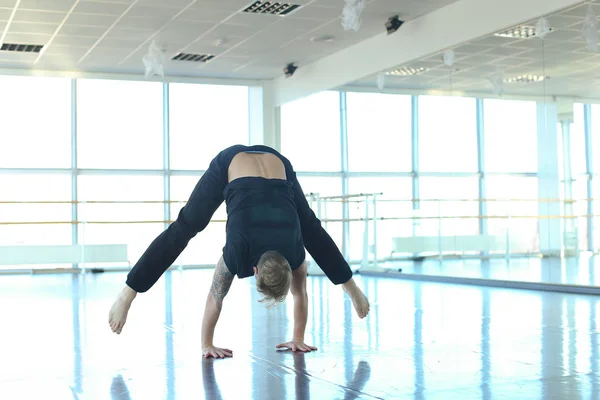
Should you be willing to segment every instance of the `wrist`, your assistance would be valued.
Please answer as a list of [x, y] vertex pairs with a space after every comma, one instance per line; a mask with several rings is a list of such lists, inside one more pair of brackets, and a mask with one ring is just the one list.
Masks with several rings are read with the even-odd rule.
[[301, 291], [293, 294], [293, 298], [296, 300], [297, 299], [303, 300], [308, 298], [308, 294], [307, 291]]

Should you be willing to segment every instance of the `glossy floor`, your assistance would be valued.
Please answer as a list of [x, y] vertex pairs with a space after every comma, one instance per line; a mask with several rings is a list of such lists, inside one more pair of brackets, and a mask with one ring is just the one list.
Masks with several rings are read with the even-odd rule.
[[234, 282], [217, 329], [217, 345], [234, 349], [234, 358], [225, 360], [203, 360], [199, 340], [203, 305], [212, 271], [169, 272], [150, 292], [137, 298], [122, 336], [113, 335], [107, 327], [107, 312], [125, 277], [116, 273], [75, 277], [69, 275], [0, 276], [0, 304], [2, 327], [0, 331], [0, 399], [120, 399], [377, 399], [596, 399], [600, 398], [599, 337], [596, 316], [600, 313], [598, 297], [369, 278], [357, 278], [372, 302], [372, 312], [366, 320], [359, 320], [341, 290], [319, 277], [309, 278], [310, 312], [306, 338], [320, 349], [307, 355], [277, 352], [274, 346], [291, 338], [292, 326], [291, 302], [273, 309], [263, 308], [250, 280]]

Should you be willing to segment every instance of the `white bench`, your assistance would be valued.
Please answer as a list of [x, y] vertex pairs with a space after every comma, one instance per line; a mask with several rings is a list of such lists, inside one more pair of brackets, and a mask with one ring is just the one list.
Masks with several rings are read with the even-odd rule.
[[460, 253], [477, 251], [478, 252], [486, 252], [495, 251], [510, 252], [510, 247], [517, 246], [517, 240], [512, 238], [509, 243], [505, 235], [496, 236], [488, 235], [465, 235], [461, 236], [427, 236], [393, 237], [393, 253], [411, 253], [434, 252], [453, 252]]
[[127, 245], [121, 244], [106, 244], [104, 245], [30, 245], [0, 246], [0, 265], [29, 265], [52, 264], [70, 264], [93, 263], [111, 263], [124, 262], [129, 263]]

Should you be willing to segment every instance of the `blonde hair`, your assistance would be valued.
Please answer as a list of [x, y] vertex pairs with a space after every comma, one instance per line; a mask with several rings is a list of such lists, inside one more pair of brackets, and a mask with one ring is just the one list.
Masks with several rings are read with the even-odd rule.
[[286, 258], [276, 251], [268, 251], [261, 256], [257, 264], [258, 274], [256, 280], [257, 291], [263, 295], [263, 299], [259, 302], [267, 302], [267, 306], [273, 306], [284, 301], [289, 291], [292, 279], [292, 271], [289, 263]]

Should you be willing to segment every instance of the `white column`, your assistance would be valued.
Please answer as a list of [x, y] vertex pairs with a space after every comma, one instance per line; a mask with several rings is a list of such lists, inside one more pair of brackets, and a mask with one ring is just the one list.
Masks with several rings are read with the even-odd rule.
[[251, 145], [256, 145], [260, 144], [269, 146], [279, 151], [281, 150], [280, 110], [280, 107], [275, 106], [272, 85], [271, 83], [266, 83], [262, 86], [257, 86], [249, 87], [249, 140]]
[[[558, 128], [557, 104], [539, 102], [537, 106], [538, 170], [538, 199], [561, 199], [561, 185], [559, 177]], [[561, 256], [562, 241], [561, 218], [543, 218], [547, 217], [561, 216], [561, 203], [557, 202], [540, 201], [538, 205], [540, 218], [539, 223], [539, 231], [540, 251], [545, 256]], [[515, 142], [515, 146], [520, 145]]]

